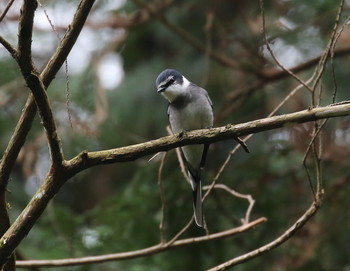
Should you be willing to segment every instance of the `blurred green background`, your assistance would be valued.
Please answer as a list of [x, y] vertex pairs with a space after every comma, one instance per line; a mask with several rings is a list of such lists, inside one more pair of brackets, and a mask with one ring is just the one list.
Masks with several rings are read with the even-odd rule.
[[[279, 70], [263, 44], [261, 19], [258, 1], [226, 0], [164, 1], [173, 2], [160, 9], [162, 1], [146, 2], [154, 8], [161, 19], [148, 15], [144, 8], [131, 1], [98, 0], [68, 60], [69, 89], [67, 93], [65, 69], [60, 70], [48, 91], [58, 125], [66, 160], [84, 150], [95, 151], [139, 143], [167, 135], [167, 102], [156, 92], [155, 79], [164, 68], [176, 68], [191, 81], [207, 89], [213, 102], [216, 119], [215, 126], [238, 123], [265, 117], [298, 85], [291, 77], [272, 78], [269, 72]], [[148, 162], [149, 156], [134, 162], [95, 167], [77, 175], [64, 186], [18, 249], [19, 256], [25, 259], [51, 259], [86, 256], [135, 250], [159, 243], [159, 225], [161, 214], [158, 180], [159, 158]], [[42, 268], [37, 270], [149, 270], [153, 271], [204, 270], [263, 245], [284, 232], [304, 211], [312, 203], [313, 195], [301, 160], [311, 139], [313, 124], [307, 123], [293, 127], [257, 134], [247, 143], [251, 153], [247, 154], [240, 150], [234, 155], [219, 180], [240, 193], [249, 194], [256, 200], [251, 219], [267, 217], [268, 221], [252, 230], [235, 237], [173, 249], [159, 254], [137, 259], [78, 267]], [[323, 147], [322, 161], [325, 196], [323, 206], [312, 220], [288, 242], [265, 255], [237, 266], [234, 270], [350, 270], [350, 198], [350, 155], [350, 117], [329, 120], [322, 133]], [[330, 37], [340, 1], [328, 0], [301, 1], [271, 0], [265, 2], [266, 24], [269, 40], [276, 55], [286, 67], [292, 68], [321, 55]], [[12, 222], [16, 218], [39, 186], [49, 168], [49, 155], [44, 132], [37, 117], [11, 177], [8, 197]], [[17, 67], [4, 48], [0, 47], [0, 151], [4, 151], [29, 92], [25, 87]], [[166, 235], [168, 240], [186, 224], [192, 215], [192, 203], [190, 187], [181, 174], [174, 150], [166, 156], [162, 179], [167, 203], [165, 215]], [[55, 26], [57, 33], [62, 36], [74, 13], [78, 1], [42, 1], [43, 7], [39, 7], [35, 19], [33, 42], [33, 54], [37, 66], [42, 69], [58, 44], [56, 34], [48, 23], [44, 9]], [[248, 205], [246, 200], [233, 197], [221, 190], [216, 190], [204, 202], [204, 212], [210, 233], [240, 226]], [[334, 57], [334, 67], [337, 90], [336, 101], [349, 100], [349, 74], [350, 32], [346, 27], [335, 49], [345, 49], [345, 53]], [[207, 166], [203, 174], [204, 184], [209, 184], [236, 143], [231, 140], [211, 145]], [[15, 3], [0, 26], [0, 34], [16, 45], [19, 3]], [[306, 89], [302, 89], [279, 110], [278, 114], [302, 110], [311, 106], [311, 95]], [[328, 61], [320, 84], [322, 105], [330, 104], [335, 86], [331, 65]], [[199, 236], [206, 233], [193, 224], [183, 237]], [[311, 76], [316, 65], [298, 72], [298, 76], [305, 80]], [[210, 50], [230, 61], [230, 66], [208, 56]], [[345, 1], [341, 24], [345, 21], [350, 9], [350, 1]], [[203, 47], [204, 51], [198, 50], [187, 40], [188, 35]], [[315, 168], [312, 157], [306, 161], [313, 173]], [[68, 110], [72, 120], [72, 129], [69, 121]], [[186, 37], [180, 35], [185, 31]]]

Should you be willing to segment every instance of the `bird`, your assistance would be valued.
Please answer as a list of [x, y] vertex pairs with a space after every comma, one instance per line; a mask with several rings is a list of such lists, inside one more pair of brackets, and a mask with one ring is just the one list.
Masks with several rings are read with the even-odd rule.
[[[206, 90], [191, 82], [179, 72], [173, 69], [166, 69], [160, 73], [156, 79], [157, 92], [161, 94], [169, 102], [167, 111], [171, 129], [174, 134], [180, 133], [185, 133], [191, 130], [213, 128], [213, 104]], [[187, 166], [188, 173], [193, 195], [193, 205], [195, 222], [199, 227], [203, 227], [202, 195], [201, 178], [201, 172], [204, 167], [208, 151], [209, 144], [197, 144], [195, 145], [188, 145], [181, 147], [182, 152]]]

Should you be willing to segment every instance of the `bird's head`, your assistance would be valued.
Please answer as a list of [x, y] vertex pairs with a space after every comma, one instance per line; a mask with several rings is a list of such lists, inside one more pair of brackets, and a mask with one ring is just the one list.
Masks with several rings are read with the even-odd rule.
[[156, 81], [157, 92], [162, 94], [169, 102], [171, 102], [177, 98], [179, 96], [186, 94], [187, 88], [190, 84], [190, 83], [182, 74], [175, 70], [171, 69], [167, 69], [163, 71], [162, 71], [157, 78]]

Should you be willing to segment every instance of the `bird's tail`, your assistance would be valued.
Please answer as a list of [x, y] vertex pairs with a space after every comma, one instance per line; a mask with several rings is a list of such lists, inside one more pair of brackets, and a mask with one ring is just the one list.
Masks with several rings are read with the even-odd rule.
[[189, 168], [188, 173], [190, 178], [193, 195], [193, 200], [194, 216], [196, 224], [200, 227], [203, 227], [203, 222], [202, 201], [202, 192], [200, 170], [199, 171], [191, 170], [189, 166]]

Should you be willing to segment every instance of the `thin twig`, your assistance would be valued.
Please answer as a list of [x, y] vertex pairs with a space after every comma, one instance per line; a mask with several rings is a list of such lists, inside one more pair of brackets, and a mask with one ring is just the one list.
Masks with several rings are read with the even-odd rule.
[[[182, 154], [182, 152], [180, 148], [176, 148], [175, 150], [176, 152], [177, 160], [179, 164], [180, 170], [181, 172], [188, 184], [190, 184], [190, 180], [187, 172], [187, 168], [185, 164], [184, 158]], [[172, 131], [169, 125], [166, 128], [168, 135], [173, 135]]]
[[282, 244], [294, 235], [297, 231], [301, 229], [308, 220], [315, 214], [319, 207], [319, 202], [313, 202], [309, 208], [305, 212], [297, 221], [282, 234], [274, 240], [267, 244], [249, 252], [245, 254], [236, 257], [230, 260], [212, 268], [206, 271], [217, 271], [226, 270], [229, 268], [245, 262], [261, 255], [268, 252]]
[[[282, 79], [290, 75], [283, 70], [277, 69], [272, 70], [274, 71], [264, 72], [265, 76], [261, 80], [251, 85], [247, 83], [244, 87], [240, 89], [236, 89], [230, 93], [226, 96], [225, 101], [217, 112], [215, 121], [219, 123], [232, 113], [237, 107], [237, 103], [244, 101], [246, 97], [250, 97], [256, 90], [259, 90], [269, 83], [275, 81]], [[300, 64], [290, 69], [293, 73], [297, 73], [305, 70], [320, 62], [322, 55]], [[350, 53], [350, 46], [334, 49], [334, 57], [340, 57]], [[309, 84], [314, 75], [305, 83]]]
[[0, 16], [0, 24], [1, 22], [4, 18], [11, 7], [14, 1], [15, 0], [9, 0], [8, 4], [7, 5], [3, 11]]
[[311, 92], [312, 92], [312, 89], [308, 86], [309, 85], [305, 82], [295, 74], [289, 69], [284, 66], [278, 59], [275, 55], [271, 47], [267, 38], [267, 36], [265, 24], [265, 20], [264, 1], [262, 0], [259, 1], [260, 5], [260, 8], [262, 20], [262, 24], [263, 36], [265, 43], [266, 47], [270, 53], [270, 54], [278, 66], [288, 74], [296, 80], [307, 89]]
[[[251, 195], [247, 194], [243, 194], [236, 191], [226, 185], [222, 184], [215, 184], [214, 187], [214, 189], [221, 189], [226, 191], [232, 195], [236, 197], [245, 199], [248, 201], [249, 205], [246, 212], [245, 216], [241, 221], [243, 225], [249, 223], [251, 214], [255, 201]], [[211, 186], [204, 186], [203, 189], [206, 190], [211, 189]]]
[[311, 88], [312, 88], [313, 92], [313, 95], [315, 95], [315, 90], [323, 74], [328, 57], [332, 48], [334, 49], [335, 44], [337, 35], [337, 30], [339, 25], [340, 19], [343, 9], [344, 4], [344, 0], [341, 0], [340, 3], [335, 21], [331, 35], [331, 36], [325, 50], [324, 51], [320, 59], [316, 70], [316, 74], [314, 82]]
[[[71, 128], [73, 128], [72, 120], [71, 116], [70, 103], [69, 95], [70, 97], [70, 82], [68, 70], [68, 62], [67, 57], [64, 62], [64, 67], [66, 83], [66, 102], [68, 118], [69, 123]], [[37, 0], [38, 3], [40, 7], [43, 11], [47, 20], [50, 25], [51, 28], [56, 35], [57, 38], [60, 43], [62, 39], [54, 24], [53, 23], [48, 14], [47, 11], [39, 0]]]
[[0, 42], [4, 47], [11, 55], [15, 60], [18, 56], [17, 51], [6, 39], [1, 36], [0, 37]]

